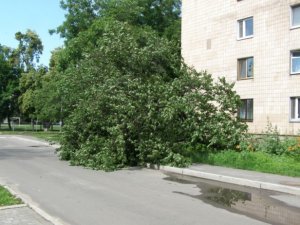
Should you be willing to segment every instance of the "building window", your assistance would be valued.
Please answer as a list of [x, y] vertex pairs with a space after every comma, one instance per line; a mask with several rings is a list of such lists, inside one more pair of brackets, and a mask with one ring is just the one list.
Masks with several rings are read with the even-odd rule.
[[300, 72], [300, 50], [294, 50], [296, 51], [291, 51], [291, 74], [299, 74]]
[[252, 37], [254, 32], [253, 31], [253, 17], [248, 17], [250, 18], [243, 19], [238, 21], [238, 38], [241, 39]]
[[292, 10], [290, 11], [292, 11], [291, 20], [292, 27], [300, 27], [300, 5], [295, 5], [297, 6], [292, 6]]
[[291, 103], [290, 107], [291, 111], [290, 115], [291, 121], [300, 121], [300, 97], [292, 97], [291, 99]]
[[244, 121], [249, 121], [249, 122], [253, 121], [253, 99], [242, 99], [242, 104], [238, 111], [238, 118]]
[[253, 57], [250, 57], [246, 58], [238, 59], [238, 80], [253, 78], [254, 72], [254, 59]]

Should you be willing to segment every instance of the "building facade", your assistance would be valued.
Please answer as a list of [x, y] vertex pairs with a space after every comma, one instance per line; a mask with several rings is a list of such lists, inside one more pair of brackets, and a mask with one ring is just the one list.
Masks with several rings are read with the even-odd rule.
[[207, 70], [215, 78], [223, 76], [230, 82], [235, 82], [235, 89], [241, 97], [243, 103], [237, 116], [248, 123], [250, 133], [261, 133], [266, 130], [268, 122], [277, 127], [281, 134], [292, 135], [299, 134], [300, 130], [300, 0], [215, 0], [211, 1], [203, 0], [183, 0], [182, 5], [182, 55], [186, 63], [199, 71]]

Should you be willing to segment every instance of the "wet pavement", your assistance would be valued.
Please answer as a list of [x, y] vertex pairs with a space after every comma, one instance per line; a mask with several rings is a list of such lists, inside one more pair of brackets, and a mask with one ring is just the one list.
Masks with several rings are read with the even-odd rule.
[[199, 189], [199, 194], [192, 195], [188, 193], [180, 192], [174, 192], [174, 193], [190, 197], [219, 208], [225, 209], [231, 212], [244, 215], [263, 222], [278, 225], [300, 225], [300, 196], [293, 195], [253, 188], [246, 187], [230, 184], [213, 181], [197, 178], [179, 175], [170, 173], [165, 173], [169, 176], [164, 180], [166, 180], [183, 184], [194, 184], [195, 188]]

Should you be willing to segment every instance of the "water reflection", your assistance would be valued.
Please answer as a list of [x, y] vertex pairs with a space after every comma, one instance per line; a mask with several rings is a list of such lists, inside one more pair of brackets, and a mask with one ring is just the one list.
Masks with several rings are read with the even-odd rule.
[[[187, 184], [195, 184], [199, 190], [199, 194], [197, 195], [175, 191], [173, 192], [176, 193], [198, 199], [213, 206], [223, 208], [235, 213], [242, 214], [254, 218], [258, 220], [277, 225], [300, 225], [300, 208], [288, 205], [284, 202], [271, 197], [274, 196], [282, 195], [281, 193], [250, 188], [201, 179], [175, 175], [168, 173], [169, 177], [165, 178], [167, 180]], [[286, 195], [287, 199], [291, 197], [291, 195]], [[294, 196], [296, 198], [300, 201], [300, 197]]]

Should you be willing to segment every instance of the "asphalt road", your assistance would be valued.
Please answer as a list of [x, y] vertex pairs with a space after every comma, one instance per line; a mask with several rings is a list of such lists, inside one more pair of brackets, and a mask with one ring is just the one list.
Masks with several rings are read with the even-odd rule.
[[72, 167], [66, 162], [59, 161], [52, 148], [42, 143], [17, 137], [0, 136], [0, 183], [5, 184], [31, 199], [34, 204], [53, 217], [72, 225], [242, 225], [256, 225], [267, 224], [260, 221], [219, 208], [215, 207], [197, 199], [188, 196], [199, 195], [199, 188], [192, 184], [186, 184], [171, 181], [163, 174], [158, 171], [143, 169], [130, 169], [107, 173], [100, 171], [95, 171], [78, 167]]

